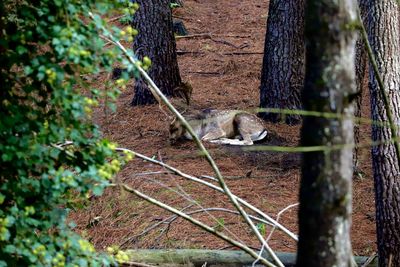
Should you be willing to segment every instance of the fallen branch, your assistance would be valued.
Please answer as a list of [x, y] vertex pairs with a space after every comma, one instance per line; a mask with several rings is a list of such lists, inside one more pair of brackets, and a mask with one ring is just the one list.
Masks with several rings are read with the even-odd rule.
[[[174, 215], [169, 217], [168, 218], [156, 223], [153, 225], [147, 228], [139, 234], [132, 237], [130, 237], [121, 244], [120, 243], [120, 247], [125, 245], [125, 244], [142, 236], [157, 228], [157, 227], [161, 225], [166, 224], [170, 225], [171, 224], [179, 218], [179, 216], [178, 215]], [[187, 212], [186, 215], [191, 215], [205, 212], [216, 211], [240, 215], [240, 213], [239, 212], [228, 209], [222, 208], [207, 208], [203, 209], [199, 209], [194, 211]], [[261, 218], [255, 216], [249, 215], [253, 220], [262, 223], [267, 224], [272, 226], [273, 225], [269, 222]]]
[[204, 38], [209, 38], [213, 36], [223, 37], [240, 38], [250, 38], [251, 36], [252, 35], [247, 35], [229, 34], [220, 34], [202, 33], [197, 33], [199, 34], [194, 34], [183, 36], [176, 36], [176, 39], [199, 38], [206, 37]]
[[264, 54], [264, 52], [256, 52], [248, 51], [250, 52], [243, 51], [245, 52], [229, 52], [221, 53], [219, 54], [226, 55], [245, 55], [260, 54]]
[[129, 262], [125, 262], [119, 265], [123, 267], [126, 266], [141, 267], [158, 267], [154, 265], [151, 265], [143, 263], [128, 261]]
[[176, 51], [177, 55], [192, 54], [205, 54], [205, 52], [199, 51], [190, 51], [178, 50]]
[[[213, 250], [191, 249], [184, 249], [180, 250], [174, 249], [162, 250], [136, 249], [134, 250], [127, 250], [126, 252], [133, 261], [140, 262], [144, 262], [161, 266], [168, 264], [188, 264], [188, 258], [190, 263], [196, 266], [202, 266], [205, 262], [214, 264], [220, 266], [228, 265], [231, 266], [247, 266], [252, 264], [253, 258], [242, 251], [234, 250]], [[277, 255], [286, 266], [294, 266], [296, 262], [296, 253], [277, 252]], [[364, 265], [368, 258], [361, 256], [356, 256], [355, 259], [358, 265], [358, 266], [369, 267], [378, 267], [378, 259], [376, 258], [365, 266]]]
[[219, 39], [214, 38], [213, 34], [207, 33], [203, 33], [201, 34], [196, 34], [181, 36], [177, 36], [174, 38], [178, 39], [182, 39], [187, 38], [185, 39], [192, 38], [206, 38], [218, 43], [220, 43], [233, 47], [237, 49], [240, 49], [245, 47], [245, 44], [238, 46], [230, 42], [225, 40]]
[[216, 72], [211, 72], [195, 71], [188, 71], [187, 73], [195, 74], [206, 75], [222, 75], [222, 73]]
[[[165, 163], [141, 154], [129, 149], [123, 148], [116, 148], [116, 151], [123, 152], [128, 152], [133, 153], [136, 157], [149, 162], [153, 163], [171, 171], [174, 174], [190, 180], [207, 186], [224, 194], [224, 190], [220, 187], [196, 177], [192, 176], [181, 171]], [[285, 233], [294, 240], [298, 242], [298, 237], [274, 219], [263, 212], [259, 209], [250, 204], [244, 200], [240, 198], [235, 195], [233, 195], [237, 200], [239, 202], [243, 205], [264, 218], [269, 222]], [[219, 181], [215, 177], [207, 176], [208, 179], [212, 179], [215, 181]]]
[[201, 33], [197, 34], [193, 34], [182, 36], [176, 36], [175, 39], [181, 39], [198, 38], [211, 38], [211, 34], [209, 33]]
[[[175, 217], [177, 217], [174, 215], [169, 217], [168, 218], [156, 223], [153, 225], [149, 227], [148, 227], [139, 234], [128, 238], [118, 246], [121, 247], [130, 242], [148, 233], [159, 226], [165, 223], [169, 223], [169, 221]], [[180, 210], [182, 211], [182, 212], [187, 209], [193, 206], [194, 205], [190, 205], [186, 207]]]

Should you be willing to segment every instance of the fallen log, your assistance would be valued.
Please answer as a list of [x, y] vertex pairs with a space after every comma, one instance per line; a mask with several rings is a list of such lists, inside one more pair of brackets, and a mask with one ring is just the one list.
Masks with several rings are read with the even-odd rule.
[[[207, 263], [206, 266], [227, 266], [231, 267], [250, 266], [254, 262], [254, 258], [242, 251], [236, 250], [208, 250], [194, 249], [162, 250], [141, 249], [137, 250], [127, 250], [126, 253], [128, 254], [131, 261], [160, 266], [161, 265], [177, 266], [181, 265], [188, 266], [204, 266], [204, 263]], [[296, 253], [276, 252], [277, 255], [286, 267], [295, 266], [296, 258]], [[363, 266], [370, 258], [356, 255], [355, 260], [358, 266]], [[378, 267], [378, 259], [376, 258], [366, 265], [366, 267]], [[267, 259], [271, 260], [269, 256], [264, 255]]]

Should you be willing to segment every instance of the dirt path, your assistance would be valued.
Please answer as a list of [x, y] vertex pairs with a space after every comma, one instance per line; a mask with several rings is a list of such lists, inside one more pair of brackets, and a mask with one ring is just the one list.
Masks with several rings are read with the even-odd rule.
[[[190, 34], [210, 33], [212, 37], [182, 38], [177, 41], [178, 51], [196, 52], [179, 55], [179, 63], [182, 77], [194, 86], [192, 105], [193, 109], [213, 108], [228, 109], [256, 108], [258, 104], [258, 91], [262, 58], [264, 38], [267, 9], [267, 1], [251, 0], [211, 0], [205, 1], [185, 0], [186, 7], [174, 13], [183, 20]], [[71, 218], [78, 223], [77, 231], [87, 236], [100, 249], [113, 245], [122, 245], [128, 238], [137, 237], [125, 243], [123, 248], [226, 248], [227, 244], [179, 219], [169, 225], [164, 224], [140, 237], [140, 232], [171, 215], [137, 198], [115, 189], [110, 189], [101, 197], [91, 200], [87, 207], [72, 214]], [[233, 192], [273, 216], [288, 205], [296, 202], [300, 176], [298, 155], [284, 153], [244, 152], [236, 148], [224, 147], [207, 144]], [[101, 108], [94, 116], [107, 137], [123, 146], [157, 158], [193, 175], [213, 175], [207, 162], [196, 154], [196, 149], [192, 143], [187, 142], [175, 147], [170, 147], [167, 141], [169, 120], [155, 105], [133, 108], [129, 106], [132, 95], [132, 89], [122, 94], [117, 103], [117, 113], [105, 116]], [[135, 159], [118, 175], [118, 179], [156, 198], [179, 208], [191, 206], [188, 210], [215, 207], [233, 208], [221, 194], [170, 174], [149, 172], [162, 172], [166, 170]], [[366, 174], [364, 180], [356, 179], [354, 185], [353, 248], [357, 254], [369, 255], [375, 248], [375, 232], [373, 194], [370, 170], [365, 167]], [[222, 230], [253, 247], [260, 246], [240, 217], [230, 214], [209, 211], [194, 216]], [[269, 130], [276, 133], [267, 143], [276, 145], [295, 146], [299, 139], [299, 127], [267, 124]], [[296, 244], [277, 231], [271, 241], [272, 248], [281, 251], [295, 251]], [[297, 209], [291, 209], [281, 217], [281, 222], [293, 231], [297, 231]], [[91, 224], [95, 217], [99, 218], [98, 222]], [[253, 53], [257, 54], [241, 55], [237, 53]], [[100, 86], [106, 77], [99, 79]]]

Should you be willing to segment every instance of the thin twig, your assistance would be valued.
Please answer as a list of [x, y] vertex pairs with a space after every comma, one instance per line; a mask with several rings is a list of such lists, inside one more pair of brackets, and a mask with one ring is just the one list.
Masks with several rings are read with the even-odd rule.
[[221, 53], [219, 54], [226, 55], [247, 55], [260, 54], [264, 54], [264, 52], [260, 52], [254, 51], [256, 52], [250, 51], [247, 52], [245, 51], [241, 52], [229, 52]]
[[[287, 207], [283, 209], [277, 214], [276, 221], [278, 222], [280, 218], [281, 215], [288, 210], [299, 205], [299, 203], [295, 203], [295, 204], [288, 205]], [[272, 229], [271, 230], [271, 231], [266, 240], [268, 242], [272, 236], [276, 228], [275, 224]]]
[[[213, 184], [198, 178], [185, 173], [167, 164], [141, 154], [129, 149], [125, 148], [116, 148], [116, 151], [123, 152], [128, 152], [133, 153], [136, 157], [163, 167], [169, 170], [173, 173], [182, 177], [196, 182], [207, 186], [219, 192], [224, 193], [223, 189]], [[298, 242], [298, 237], [274, 219], [263, 212], [259, 209], [240, 198], [235, 195], [233, 195], [240, 203], [256, 213], [263, 217], [272, 224], [285, 233], [294, 240]], [[217, 180], [216, 178], [212, 177], [213, 178]]]
[[369, 258], [368, 256], [368, 259], [363, 263], [361, 267], [367, 267], [378, 255], [378, 254], [374, 252]]
[[[136, 239], [146, 234], [155, 229], [159, 226], [165, 224], [171, 224], [179, 218], [181, 217], [177, 215], [173, 215], [161, 221], [156, 223], [142, 231], [141, 233], [132, 237], [130, 237], [123, 242], [120, 246], [120, 247], [131, 241]], [[199, 209], [194, 211], [186, 212], [187, 215], [191, 215], [205, 212], [216, 211], [240, 215], [239, 212], [228, 209], [222, 208], [207, 208], [203, 209]], [[273, 226], [270, 222], [263, 219], [255, 216], [249, 215], [252, 219], [261, 223], [267, 224]]]
[[205, 52], [199, 51], [190, 51], [178, 50], [176, 51], [177, 55], [192, 54], [205, 54]]
[[156, 171], [152, 172], [148, 172], [138, 173], [133, 174], [133, 176], [144, 176], [158, 174], [168, 174], [171, 172], [167, 171]]
[[[168, 217], [168, 218], [156, 223], [153, 225], [144, 229], [141, 233], [136, 235], [128, 238], [123, 242], [118, 246], [121, 247], [125, 245], [125, 244], [146, 234], [148, 233], [162, 224], [166, 223], [172, 219], [176, 217], [176, 215], [175, 215]], [[193, 204], [191, 204], [181, 209], [182, 212], [187, 209], [193, 206]]]
[[[191, 215], [206, 212], [208, 215], [208, 212], [213, 211], [223, 212], [228, 213], [239, 215], [241, 214], [239, 212], [228, 209], [222, 208], [203, 208], [193, 211], [185, 213], [188, 215]], [[169, 225], [165, 228], [164, 228], [156, 239], [158, 239], [164, 234], [165, 230], [169, 229], [170, 225], [179, 218], [181, 218], [177, 215], [175, 215], [170, 217], [169, 217], [167, 222], [166, 223], [164, 219], [163, 221], [164, 223], [163, 224], [167, 223]], [[263, 223], [268, 225], [272, 225], [271, 223], [261, 218], [259, 218], [255, 216], [249, 215], [254, 221], [259, 221], [257, 222]], [[226, 228], [224, 227], [224, 229], [228, 229]]]
[[222, 75], [222, 73], [216, 72], [212, 72], [196, 71], [188, 71], [187, 73], [193, 74], [206, 75]]
[[[178, 215], [191, 223], [200, 227], [206, 231], [215, 235], [229, 243], [241, 249], [246, 252], [253, 257], [257, 259], [258, 255], [256, 252], [245, 245], [232, 239], [224, 234], [207, 225], [206, 225], [199, 221], [191, 217], [180, 211], [144, 194], [141, 192], [132, 188], [125, 184], [121, 184], [117, 185], [114, 184], [114, 186], [119, 186], [126, 191], [132, 193], [141, 198], [153, 204], [171, 212]], [[264, 264], [271, 267], [276, 266], [264, 258], [259, 260]]]
[[[195, 200], [188, 194], [182, 189], [181, 191], [176, 190], [163, 183], [160, 181], [149, 178], [146, 178], [150, 181], [156, 183], [162, 187], [169, 190], [173, 192], [190, 202], [194, 203], [198, 206], [199, 206], [201, 210], [205, 211], [214, 221], [218, 223], [218, 219], [212, 215], [213, 214], [207, 212], [207, 209], [202, 206], [199, 202]], [[242, 243], [244, 243], [242, 240], [227, 228], [224, 226], [223, 225], [224, 230], [225, 230], [235, 238]], [[163, 230], [164, 231], [169, 229], [169, 225]], [[178, 188], [182, 188], [179, 186], [178, 184]], [[161, 235], [162, 234], [158, 235], [161, 236]]]
[[193, 34], [181, 36], [176, 36], [175, 39], [181, 39], [198, 38], [211, 38], [211, 34], [209, 33], [201, 33], [197, 34]]
[[240, 38], [250, 38], [251, 36], [252, 35], [247, 35], [229, 34], [219, 34], [203, 33], [200, 33], [196, 34], [192, 34], [184, 36], [176, 36], [176, 39], [180, 39], [195, 38], [203, 38], [201, 37], [209, 38], [213, 36], [223, 37]]
[[124, 16], [128, 16], [124, 14], [125, 15], [120, 15], [110, 19], [106, 22], [110, 23], [120, 19], [121, 18], [126, 17]]
[[[291, 208], [299, 205], [299, 203], [295, 203], [288, 206], [279, 212], [278, 212], [276, 220], [278, 222], [280, 218], [280, 217], [283, 213]], [[252, 267], [255, 267], [256, 263], [260, 260], [259, 259], [262, 255], [264, 250], [264, 246], [262, 246], [259, 252], [258, 257], [252, 264]], [[275, 227], [274, 225], [270, 233], [266, 239], [266, 242], [268, 242], [272, 236], [273, 232], [274, 234]]]
[[156, 267], [156, 266], [143, 263], [135, 262], [127, 261], [129, 262], [124, 262], [121, 264], [119, 264], [123, 267], [126, 266], [141, 267]]

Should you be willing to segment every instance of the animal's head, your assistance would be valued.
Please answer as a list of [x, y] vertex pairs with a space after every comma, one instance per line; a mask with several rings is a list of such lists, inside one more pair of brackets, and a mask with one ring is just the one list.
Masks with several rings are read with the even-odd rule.
[[180, 121], [175, 118], [171, 123], [170, 125], [169, 132], [169, 140], [171, 145], [176, 144], [176, 142], [182, 139], [184, 135], [185, 131], [184, 127], [183, 126]]

